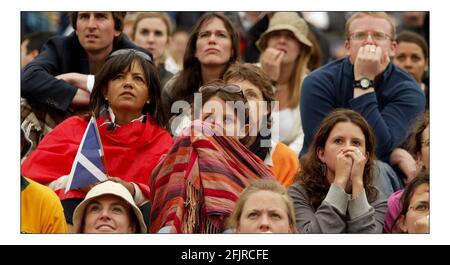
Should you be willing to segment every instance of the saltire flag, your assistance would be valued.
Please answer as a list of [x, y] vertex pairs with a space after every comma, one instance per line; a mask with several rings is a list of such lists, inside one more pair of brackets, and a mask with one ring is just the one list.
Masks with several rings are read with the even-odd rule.
[[89, 122], [80, 144], [70, 172], [65, 192], [74, 189], [76, 189], [107, 180], [107, 176], [104, 163], [104, 154], [98, 130], [94, 116], [92, 116]]

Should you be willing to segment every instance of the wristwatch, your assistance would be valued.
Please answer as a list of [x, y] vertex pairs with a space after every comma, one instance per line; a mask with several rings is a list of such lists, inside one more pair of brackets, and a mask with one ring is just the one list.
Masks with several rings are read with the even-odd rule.
[[360, 88], [364, 90], [368, 89], [369, 88], [374, 86], [374, 81], [371, 80], [367, 78], [364, 77], [359, 80], [355, 80], [354, 83], [354, 88]]

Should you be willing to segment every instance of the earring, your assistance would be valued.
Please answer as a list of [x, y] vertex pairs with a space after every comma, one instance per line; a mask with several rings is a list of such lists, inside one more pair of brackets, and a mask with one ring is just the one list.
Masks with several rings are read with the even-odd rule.
[[146, 104], [150, 104], [150, 103], [149, 99], [147, 102], [146, 100]]

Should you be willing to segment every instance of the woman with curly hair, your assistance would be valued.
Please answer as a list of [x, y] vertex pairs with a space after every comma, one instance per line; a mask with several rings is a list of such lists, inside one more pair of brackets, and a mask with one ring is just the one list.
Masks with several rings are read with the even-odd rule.
[[323, 120], [305, 157], [301, 172], [296, 176], [296, 180], [289, 190], [289, 194], [293, 198], [296, 215], [297, 229], [302, 233], [381, 233], [387, 208], [385, 196], [373, 185], [373, 165], [375, 157], [375, 139], [370, 127], [364, 118], [355, 111], [344, 109], [338, 109], [330, 114]]

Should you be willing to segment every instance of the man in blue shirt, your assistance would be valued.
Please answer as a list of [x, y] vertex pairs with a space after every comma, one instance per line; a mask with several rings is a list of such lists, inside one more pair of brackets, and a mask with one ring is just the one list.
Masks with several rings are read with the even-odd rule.
[[391, 18], [385, 12], [357, 12], [350, 17], [346, 24], [346, 31], [347, 39], [344, 44], [348, 57], [330, 63], [308, 75], [303, 82], [301, 94], [301, 114], [302, 124], [305, 135], [303, 148], [299, 156], [305, 154], [321, 121], [332, 111], [337, 108], [348, 108], [359, 112], [370, 124], [376, 137], [376, 154], [381, 161], [389, 162], [390, 155], [393, 149], [401, 145], [405, 140], [411, 125], [416, 117], [425, 109], [425, 96], [414, 80], [405, 72], [391, 63], [389, 58], [395, 55], [397, 44], [395, 40], [395, 28]]

